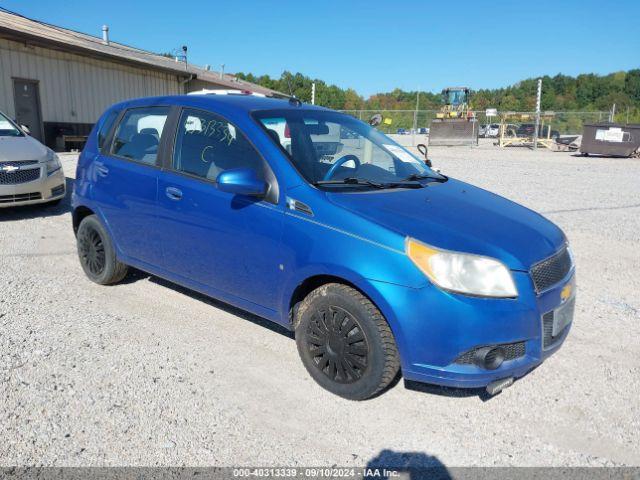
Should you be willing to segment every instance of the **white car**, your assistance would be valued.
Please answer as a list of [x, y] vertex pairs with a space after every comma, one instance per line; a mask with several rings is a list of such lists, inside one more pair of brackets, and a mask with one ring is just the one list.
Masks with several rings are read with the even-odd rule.
[[27, 204], [48, 203], [58, 203], [65, 197], [66, 191], [65, 177], [58, 156], [50, 149], [28, 135], [28, 129], [20, 127], [0, 111], [0, 208]]
[[485, 135], [485, 137], [491, 138], [495, 138], [498, 137], [499, 133], [499, 124], [490, 124], [486, 126]]

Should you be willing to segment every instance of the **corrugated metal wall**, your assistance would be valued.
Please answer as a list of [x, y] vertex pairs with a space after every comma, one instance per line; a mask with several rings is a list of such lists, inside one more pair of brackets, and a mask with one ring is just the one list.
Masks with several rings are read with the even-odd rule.
[[[228, 89], [232, 87], [226, 86], [221, 86], [213, 84], [209, 82], [204, 81], [200, 79], [194, 79], [188, 83], [188, 87], [187, 89], [189, 92], [198, 91], [205, 89]], [[235, 88], [241, 89], [243, 87], [239, 86]]]
[[0, 108], [10, 116], [15, 116], [13, 86], [12, 77], [38, 80], [43, 121], [92, 124], [107, 107], [120, 101], [137, 97], [183, 93], [178, 77], [173, 74], [133, 67], [98, 59], [94, 59], [74, 54], [31, 46], [0, 38]]

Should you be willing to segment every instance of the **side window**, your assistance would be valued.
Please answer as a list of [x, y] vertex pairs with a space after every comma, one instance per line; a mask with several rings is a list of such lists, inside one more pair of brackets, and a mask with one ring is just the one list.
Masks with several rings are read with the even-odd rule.
[[99, 128], [98, 135], [98, 149], [101, 150], [104, 146], [105, 142], [111, 131], [115, 121], [120, 113], [119, 111], [112, 111], [108, 114], [107, 114]]
[[160, 140], [169, 111], [169, 107], [132, 108], [126, 112], [119, 125], [111, 149], [111, 154], [124, 157], [146, 164], [154, 165], [156, 162]]
[[234, 126], [222, 118], [212, 113], [197, 110], [185, 109], [182, 113], [178, 126], [178, 132], [174, 151], [173, 166], [175, 170], [191, 174], [214, 181], [220, 173], [228, 169], [245, 168], [254, 169], [260, 178], [264, 178], [264, 165], [261, 158], [243, 134]]

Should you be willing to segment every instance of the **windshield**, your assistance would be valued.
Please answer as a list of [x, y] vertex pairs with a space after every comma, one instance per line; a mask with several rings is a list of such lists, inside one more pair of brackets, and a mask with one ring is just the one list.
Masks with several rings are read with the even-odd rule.
[[23, 135], [22, 133], [4, 114], [0, 113], [0, 137], [5, 136], [15, 137], [19, 137]]
[[307, 181], [313, 184], [332, 182], [338, 184], [345, 180], [361, 179], [360, 186], [367, 182], [380, 185], [408, 181], [415, 181], [417, 177], [426, 177], [440, 180], [445, 178], [427, 167], [424, 161], [417, 158], [407, 150], [372, 127], [348, 115], [330, 111], [298, 110], [282, 110], [253, 113], [256, 118], [267, 132], [287, 154], [294, 165]]
[[463, 90], [445, 90], [445, 103], [447, 104], [457, 106], [466, 103], [467, 99], [466, 98], [466, 92]]

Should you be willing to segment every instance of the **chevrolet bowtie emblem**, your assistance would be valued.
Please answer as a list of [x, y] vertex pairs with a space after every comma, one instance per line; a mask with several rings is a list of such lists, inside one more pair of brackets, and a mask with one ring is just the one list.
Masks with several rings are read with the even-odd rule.
[[561, 299], [562, 303], [568, 300], [571, 296], [572, 292], [572, 284], [568, 284], [563, 287], [560, 294]]
[[6, 172], [13, 172], [20, 169], [19, 168], [19, 167], [11, 165], [7, 165], [5, 166], [0, 168], [0, 170], [2, 170]]

